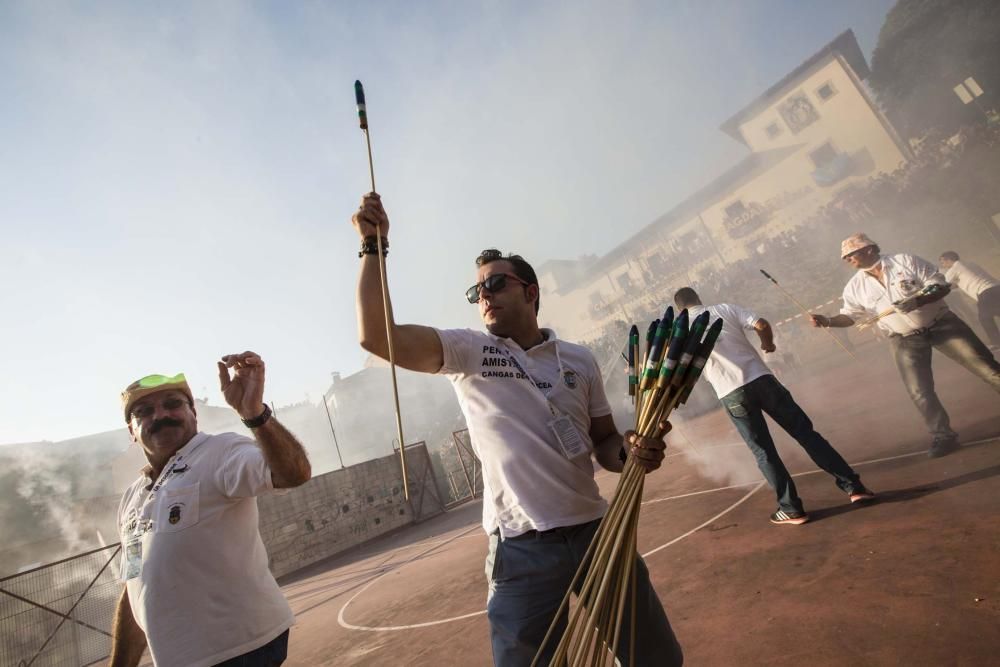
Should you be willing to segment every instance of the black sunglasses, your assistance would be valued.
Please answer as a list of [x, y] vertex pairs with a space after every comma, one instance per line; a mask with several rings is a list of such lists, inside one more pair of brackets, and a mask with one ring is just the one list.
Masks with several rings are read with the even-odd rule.
[[508, 277], [509, 278], [526, 286], [530, 284], [512, 274], [502, 273], [497, 273], [489, 276], [483, 281], [473, 285], [464, 293], [470, 304], [478, 303], [480, 291], [484, 289], [492, 293], [496, 293], [503, 290], [506, 286]]

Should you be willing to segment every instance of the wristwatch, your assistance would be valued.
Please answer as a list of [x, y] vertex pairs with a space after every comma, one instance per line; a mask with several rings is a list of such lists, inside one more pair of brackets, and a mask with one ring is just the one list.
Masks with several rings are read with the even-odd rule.
[[263, 412], [259, 415], [251, 419], [241, 419], [242, 423], [248, 428], [257, 428], [265, 424], [272, 416], [272, 410], [265, 402]]

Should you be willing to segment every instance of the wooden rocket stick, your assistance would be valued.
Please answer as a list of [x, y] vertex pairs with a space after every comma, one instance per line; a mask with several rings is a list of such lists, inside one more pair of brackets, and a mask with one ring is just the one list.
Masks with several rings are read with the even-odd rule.
[[[810, 316], [808, 310], [779, 284], [772, 276], [762, 269], [759, 271], [771, 282], [790, 300], [795, 304], [806, 317]], [[842, 343], [828, 328], [822, 329], [846, 352], [857, 361], [857, 356]]]
[[[376, 235], [378, 261], [381, 284], [392, 385], [401, 466], [404, 497], [408, 502], [410, 498], [405, 451], [405, 442], [402, 425], [392, 330], [392, 319], [389, 304], [384, 251], [380, 226], [376, 223]], [[360, 80], [355, 80], [355, 91], [360, 127], [364, 134], [366, 140], [371, 188], [371, 193], [376, 193], [371, 145], [363, 86]]]

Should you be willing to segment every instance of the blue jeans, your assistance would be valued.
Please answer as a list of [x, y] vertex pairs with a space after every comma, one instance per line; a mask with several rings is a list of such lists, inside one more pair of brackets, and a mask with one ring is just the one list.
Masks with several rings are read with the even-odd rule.
[[[540, 532], [531, 531], [527, 534], [502, 540], [495, 534], [490, 536], [490, 549], [486, 563], [486, 571], [491, 591], [487, 609], [490, 626], [494, 665], [498, 667], [528, 667], [534, 658], [598, 526], [599, 520], [588, 523]], [[650, 582], [644, 562], [637, 556], [636, 666], [679, 667], [683, 662], [682, 653], [665, 613]], [[617, 654], [622, 666], [628, 666], [630, 637], [629, 620], [631, 602], [628, 598]], [[568, 621], [568, 615], [564, 610], [556, 631], [546, 644], [540, 665], [548, 666]]]
[[214, 667], [278, 667], [286, 660], [289, 635], [288, 629], [272, 641], [254, 650], [235, 657], [218, 664]]
[[931, 363], [932, 352], [935, 348], [974, 374], [1000, 393], [1000, 365], [989, 350], [965, 322], [953, 313], [947, 312], [930, 327], [914, 335], [890, 337], [894, 359], [905, 386], [914, 404], [920, 412], [935, 443], [955, 441], [958, 435], [950, 428], [950, 420], [935, 391]]
[[828, 441], [815, 431], [811, 420], [797, 404], [788, 390], [772, 375], [764, 375], [722, 397], [721, 401], [735, 426], [755, 457], [759, 469], [776, 494], [779, 505], [785, 511], [800, 512], [804, 510], [793, 480], [779, 456], [764, 418], [765, 413], [793, 437], [819, 467], [834, 476], [838, 487], [849, 494], [860, 484], [860, 478]]

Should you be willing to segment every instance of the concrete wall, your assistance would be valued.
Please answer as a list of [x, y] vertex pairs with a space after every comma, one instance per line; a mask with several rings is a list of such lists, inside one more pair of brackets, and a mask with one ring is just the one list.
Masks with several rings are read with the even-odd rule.
[[[260, 531], [269, 555], [272, 574], [279, 577], [413, 522], [411, 510], [404, 498], [399, 458], [397, 454], [380, 458], [314, 477], [309, 482], [282, 495], [273, 494], [259, 498]], [[425, 448], [420, 446], [407, 448], [407, 462], [426, 460]], [[421, 479], [410, 472], [411, 498], [417, 498], [422, 491]], [[422, 508], [423, 519], [437, 508], [431, 503], [413, 504]]]

